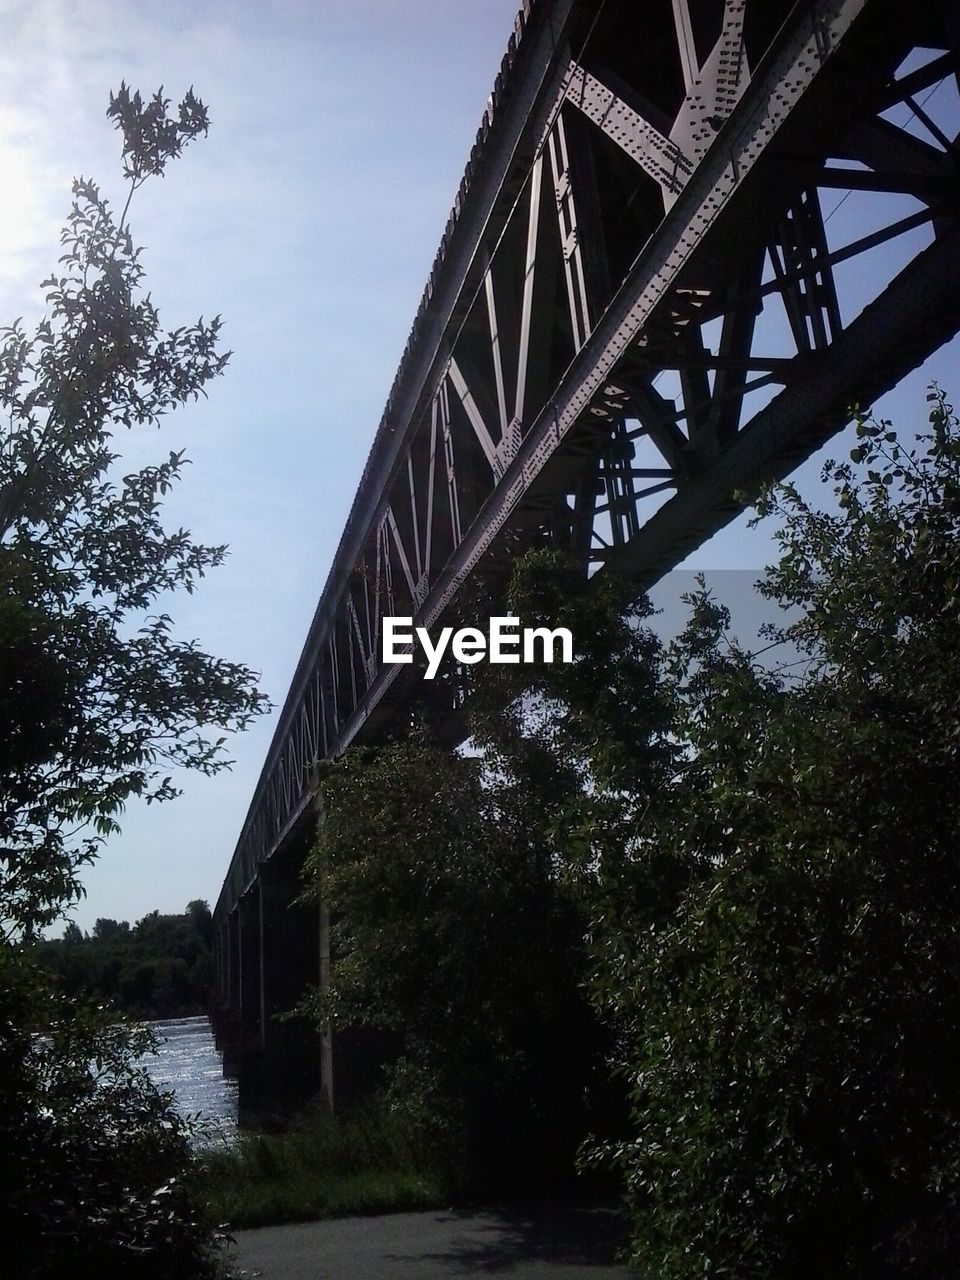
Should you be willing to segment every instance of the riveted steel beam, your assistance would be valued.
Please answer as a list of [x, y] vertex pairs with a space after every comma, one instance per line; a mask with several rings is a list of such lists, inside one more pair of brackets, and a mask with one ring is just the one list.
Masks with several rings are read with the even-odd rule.
[[[227, 914], [306, 815], [315, 760], [384, 733], [416, 689], [416, 668], [380, 665], [377, 647], [383, 616], [406, 611], [427, 627], [453, 615], [474, 576], [500, 576], [526, 541], [550, 538], [570, 548], [587, 571], [618, 566], [650, 581], [737, 512], [741, 491], [789, 469], [842, 423], [850, 405], [882, 391], [960, 327], [948, 284], [957, 278], [960, 199], [953, 131], [935, 116], [937, 85], [960, 66], [948, 0], [918, 6], [894, 0], [726, 0], [721, 13], [678, 0], [637, 39], [633, 10], [584, 0], [541, 0], [526, 7], [477, 144], [229, 870], [216, 914]], [[908, 235], [927, 239], [893, 280], [878, 279], [873, 301], [851, 305], [838, 269]], [[891, 202], [887, 216], [846, 241], [837, 237], [839, 200], [881, 198]], [[436, 693], [458, 709], [457, 684], [440, 680]], [[892, 123], [894, 105], [909, 123]]]

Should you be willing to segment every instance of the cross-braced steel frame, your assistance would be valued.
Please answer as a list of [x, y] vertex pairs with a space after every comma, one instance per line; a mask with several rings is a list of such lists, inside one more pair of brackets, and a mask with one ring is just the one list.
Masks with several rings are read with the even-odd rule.
[[379, 631], [384, 615], [409, 614], [428, 627], [449, 616], [474, 578], [495, 577], [516, 547], [547, 540], [572, 550], [588, 573], [615, 566], [651, 583], [736, 514], [759, 481], [785, 475], [849, 419], [852, 405], [872, 402], [960, 328], [960, 239], [957, 123], [949, 124], [960, 65], [960, 5], [954, 0], [538, 0], [520, 14], [221, 894], [216, 914], [221, 923], [306, 810], [314, 762], [381, 733], [409, 702], [418, 671], [379, 663]]

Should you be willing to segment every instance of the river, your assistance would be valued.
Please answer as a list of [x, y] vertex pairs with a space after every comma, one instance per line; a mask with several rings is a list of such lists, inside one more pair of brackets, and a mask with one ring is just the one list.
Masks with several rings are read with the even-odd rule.
[[174, 1091], [179, 1109], [183, 1114], [200, 1115], [210, 1126], [209, 1143], [231, 1143], [236, 1135], [237, 1121], [237, 1083], [223, 1078], [221, 1056], [216, 1048], [208, 1018], [201, 1016], [154, 1022], [149, 1025], [161, 1040], [157, 1054], [147, 1059], [145, 1064], [152, 1079], [159, 1085]]

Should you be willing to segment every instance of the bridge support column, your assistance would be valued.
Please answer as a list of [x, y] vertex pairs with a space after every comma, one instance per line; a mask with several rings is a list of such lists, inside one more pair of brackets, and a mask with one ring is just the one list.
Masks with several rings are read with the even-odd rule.
[[239, 976], [240, 968], [239, 909], [235, 908], [228, 916], [227, 925], [227, 954], [226, 958], [227, 998], [227, 1004], [230, 1008], [239, 1012], [240, 996]]
[[260, 1018], [260, 987], [261, 947], [258, 894], [255, 887], [242, 896], [238, 905], [239, 927], [239, 1007], [242, 1051], [245, 1065], [248, 1055], [257, 1051], [262, 1045], [262, 1032]]
[[229, 932], [228, 924], [226, 922], [217, 930], [219, 964], [218, 971], [218, 987], [217, 1000], [219, 1006], [225, 1007], [228, 1002]]
[[222, 995], [212, 1018], [216, 1043], [223, 1056], [223, 1073], [226, 1078], [238, 1078], [241, 1063], [240, 996], [240, 926], [238, 909], [234, 908], [227, 917], [221, 931], [223, 988]]
[[215, 926], [213, 938], [213, 969], [209, 1005], [209, 1015], [215, 1042], [218, 1050], [222, 1050], [222, 1028], [226, 1018], [227, 1006], [227, 927], [225, 923]]
[[241, 1119], [263, 1119], [303, 1107], [324, 1094], [325, 1077], [321, 1039], [308, 1018], [281, 1019], [279, 1015], [292, 1011], [310, 987], [316, 987], [320, 979], [320, 940], [316, 906], [296, 901], [302, 889], [296, 861], [282, 850], [261, 867], [257, 882], [250, 894], [256, 939], [256, 1015], [250, 1014], [250, 1025], [256, 1029], [256, 1038], [245, 1050], [240, 1083]]
[[222, 928], [215, 928], [213, 938], [213, 965], [211, 1003], [214, 1008], [218, 1008], [224, 1001], [223, 960], [224, 962], [223, 932]]
[[[330, 987], [330, 927], [329, 910], [325, 901], [318, 904], [318, 942], [319, 988], [321, 994], [326, 994]], [[321, 1078], [323, 1094], [330, 1111], [334, 1110], [336, 1100], [334, 1078], [333, 1047], [333, 1036], [329, 1026], [325, 1026], [320, 1033], [321, 1057]]]

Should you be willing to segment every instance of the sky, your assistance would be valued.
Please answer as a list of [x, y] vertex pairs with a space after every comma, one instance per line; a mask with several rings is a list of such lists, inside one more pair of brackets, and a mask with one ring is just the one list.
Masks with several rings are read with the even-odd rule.
[[[118, 137], [105, 117], [108, 95], [123, 80], [147, 95], [160, 86], [176, 101], [190, 85], [210, 108], [211, 133], [136, 196], [130, 219], [161, 319], [169, 328], [220, 312], [233, 359], [207, 400], [171, 414], [162, 429], [122, 439], [124, 458], [140, 465], [184, 446], [193, 464], [168, 506], [168, 523], [188, 526], [199, 541], [230, 544], [229, 561], [170, 609], [180, 636], [196, 638], [213, 653], [254, 666], [277, 708], [282, 705], [514, 20], [518, 0], [104, 0], [0, 0], [0, 324], [22, 315], [29, 326], [44, 313], [38, 282], [52, 269], [73, 175], [89, 176], [122, 205]], [[152, 910], [179, 911], [194, 897], [215, 902], [267, 750], [276, 717], [268, 717], [230, 745], [235, 768], [212, 779], [185, 776], [183, 796], [166, 806], [129, 806], [121, 834], [84, 876], [87, 893], [72, 915], [85, 930], [100, 916], [135, 920]], [[696, 553], [689, 565], [757, 572], [771, 556], [768, 534], [748, 534], [740, 520]], [[880, 406], [889, 416], [917, 415], [926, 382], [937, 377], [948, 389], [959, 348], [952, 343]], [[804, 466], [800, 482], [815, 486], [821, 458]]]

